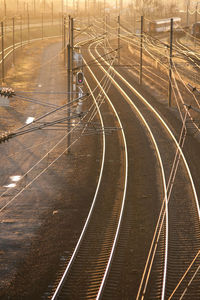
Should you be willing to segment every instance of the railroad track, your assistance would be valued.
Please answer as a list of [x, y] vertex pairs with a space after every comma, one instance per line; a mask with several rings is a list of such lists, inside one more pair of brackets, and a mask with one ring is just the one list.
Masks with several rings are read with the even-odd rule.
[[[122, 221], [122, 217], [125, 203], [127, 179], [128, 169], [127, 170], [128, 159], [127, 150], [126, 150], [125, 154], [120, 154], [120, 156], [125, 155], [125, 163], [126, 169], [123, 171], [125, 174], [124, 188], [120, 187], [123, 191], [122, 199], [112, 199], [112, 205], [110, 206], [109, 202], [101, 201], [100, 203], [96, 202], [91, 217], [90, 215], [91, 220], [87, 219], [87, 225], [85, 225], [82, 233], [75, 249], [61, 279], [58, 284], [52, 299], [60, 299], [64, 298], [75, 299], [97, 299], [102, 296], [103, 288], [106, 283], [108, 271], [110, 272], [110, 264], [111, 264], [117, 243], [119, 231], [122, 230], [120, 226]], [[102, 92], [111, 106], [122, 130], [123, 141], [125, 136], [121, 122], [117, 113], [111, 101], [105, 92]], [[101, 90], [102, 88], [93, 72], [89, 66], [87, 66], [92, 76]], [[165, 180], [163, 172], [162, 161], [159, 160], [163, 181], [163, 189], [165, 189]], [[152, 142], [156, 150], [158, 157], [160, 157], [153, 135], [151, 135]], [[147, 124], [141, 114], [141, 117], [146, 127], [150, 134], [152, 134]], [[122, 148], [127, 149], [126, 144], [124, 140], [124, 145]], [[106, 212], [103, 211], [102, 205], [106, 207]], [[97, 231], [102, 234], [97, 235]], [[90, 249], [92, 246], [92, 254]], [[106, 194], [103, 198], [106, 198]], [[100, 213], [101, 219], [99, 216]]]
[[[166, 270], [166, 275], [163, 271], [163, 276], [166, 276], [165, 286], [166, 286], [166, 291], [159, 294], [157, 286], [153, 291], [152, 285], [155, 279], [155, 273], [157, 278], [162, 277], [160, 274], [162, 269], [161, 266], [162, 264], [161, 259], [155, 259], [155, 263], [151, 262], [153, 267], [152, 272], [154, 274], [151, 279], [147, 278], [146, 284], [148, 283], [151, 289], [144, 289], [142, 294], [138, 295], [139, 300], [141, 295], [147, 295], [153, 293], [153, 297], [168, 297], [172, 293], [179, 281], [181, 276], [188, 267], [195, 256], [198, 253], [200, 244], [199, 237], [199, 219], [200, 213], [199, 208], [199, 204], [191, 174], [187, 163], [181, 148], [178, 144], [172, 132], [157, 111], [142, 97], [137, 92], [127, 80], [116, 71], [115, 74], [125, 85], [142, 99], [144, 103], [148, 106], [165, 129], [171, 136], [175, 145], [173, 152], [175, 157], [175, 151], [179, 151], [179, 154], [177, 158], [177, 169], [181, 170], [176, 175], [176, 182], [173, 186], [172, 193], [168, 199], [168, 204], [169, 222], [167, 226], [169, 227], [169, 246], [165, 245], [165, 250], [168, 246], [168, 253], [165, 258]], [[192, 291], [188, 290], [188, 297], [194, 297], [194, 299], [198, 299], [199, 295], [199, 291], [195, 289]], [[165, 164], [165, 172], [167, 175], [170, 169], [166, 166], [172, 164], [168, 158]], [[198, 287], [198, 272], [192, 281], [194, 286]], [[183, 190], [185, 191], [185, 195], [178, 197], [177, 195]], [[163, 250], [161, 245], [157, 252], [160, 257], [160, 252], [164, 251]], [[103, 62], [102, 65], [108, 64], [102, 57]], [[117, 87], [116, 80], [110, 78]], [[162, 158], [169, 155], [164, 152]], [[180, 198], [182, 205], [180, 212]], [[97, 51], [97, 55], [99, 56], [101, 52]], [[106, 72], [105, 67], [100, 68]], [[161, 290], [164, 291], [163, 285]], [[166, 177], [170, 179], [170, 175]], [[173, 269], [175, 265], [177, 269]], [[185, 235], [187, 232], [187, 239]], [[166, 242], [166, 236], [164, 238]], [[170, 180], [168, 184], [169, 187]]]
[[[151, 142], [156, 153], [157, 163], [161, 185], [160, 190], [160, 196], [154, 233], [143, 254], [145, 259], [141, 260], [140, 251], [135, 253], [138, 258], [138, 262], [132, 257], [134, 264], [129, 261], [130, 267], [134, 267], [137, 275], [132, 274], [131, 284], [121, 287], [119, 281], [123, 279], [120, 274], [124, 274], [124, 263], [125, 243], [129, 244], [130, 232], [137, 224], [133, 223], [134, 215], [130, 210], [129, 191], [130, 187], [129, 176], [127, 184], [128, 191], [123, 193], [123, 200], [110, 204], [96, 202], [91, 216], [91, 220], [87, 220], [88, 224], [81, 236], [74, 253], [66, 259], [67, 267], [58, 277], [63, 278], [53, 285], [54, 294], [47, 295], [52, 299], [79, 299], [98, 299], [102, 297], [106, 299], [122, 299], [126, 288], [126, 296], [138, 299], [167, 299], [175, 294], [179, 297], [187, 296], [197, 300], [199, 296], [198, 284], [199, 280], [198, 269], [200, 239], [199, 232], [199, 206], [196, 191], [190, 170], [182, 149], [184, 145], [187, 134], [185, 123], [187, 119], [187, 111], [184, 123], [179, 125], [175, 136], [161, 114], [131, 85], [131, 76], [124, 71], [120, 72], [112, 66], [102, 57], [101, 62], [98, 66], [98, 76], [87, 66], [91, 75], [109, 103], [111, 104], [108, 94], [103, 91], [97, 78], [101, 72], [107, 76], [126, 102], [134, 112], [151, 138]], [[93, 60], [96, 56], [100, 57], [105, 50], [101, 42], [95, 42], [89, 45], [89, 54]], [[117, 108], [118, 104], [115, 101], [116, 112], [120, 111], [120, 117], [122, 120], [122, 111]], [[129, 161], [129, 170], [125, 171], [128, 176], [132, 166]], [[126, 211], [126, 216], [118, 221], [123, 215], [122, 211]], [[119, 235], [115, 230], [121, 226]], [[106, 213], [103, 209], [102, 205], [107, 207]], [[124, 120], [119, 126], [123, 129]], [[112, 70], [113, 74], [108, 73], [108, 69]], [[126, 158], [128, 164], [128, 157], [126, 153]], [[123, 202], [124, 208], [120, 207]], [[182, 205], [180, 210], [180, 200]], [[187, 286], [194, 287], [189, 289]], [[126, 145], [128, 151], [131, 151]]]
[[[120, 134], [121, 146], [118, 155], [118, 160], [121, 161], [122, 166], [118, 166], [121, 174], [116, 183], [117, 191], [113, 191], [113, 195], [108, 199], [107, 195], [100, 189], [108, 179], [102, 177], [103, 172], [106, 172], [108, 161], [105, 163], [105, 155], [110, 156], [109, 154], [105, 154], [105, 136], [103, 142], [103, 155], [100, 175], [94, 199], [80, 238], [62, 277], [51, 299], [60, 299], [64, 298], [75, 299], [95, 299], [100, 297], [104, 284], [115, 247], [119, 233], [126, 195], [128, 164], [128, 158], [126, 140], [122, 125], [119, 117], [112, 103], [89, 66], [86, 66], [99, 87], [112, 109], [118, 124], [121, 129]], [[102, 127], [104, 127], [104, 122], [99, 109], [98, 111], [101, 121]], [[89, 85], [87, 84], [91, 93], [92, 91]], [[109, 176], [113, 176], [111, 171]], [[94, 94], [93, 99], [95, 100]]]

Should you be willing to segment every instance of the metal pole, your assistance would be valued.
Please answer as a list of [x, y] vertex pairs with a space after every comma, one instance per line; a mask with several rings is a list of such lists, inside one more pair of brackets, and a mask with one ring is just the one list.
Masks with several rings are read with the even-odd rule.
[[118, 17], [118, 64], [120, 64], [120, 14]]
[[7, 14], [6, 1], [7, 0], [4, 0], [4, 14], [5, 18]]
[[[74, 20], [75, 19], [71, 18], [70, 35], [71, 35], [70, 39], [71, 45], [70, 44], [71, 51], [70, 58], [71, 74], [71, 78], [70, 89], [71, 93], [70, 97], [72, 101], [74, 98], [74, 93], [73, 93], [75, 90], [74, 69], [73, 71], [74, 66], [73, 62], [74, 52]], [[68, 136], [68, 145], [70, 145], [70, 134]], [[70, 107], [68, 111], [68, 115], [70, 118]], [[69, 125], [68, 129], [70, 133], [71, 127], [70, 129], [70, 123], [69, 121]]]
[[43, 31], [44, 29], [43, 26], [44, 28], [43, 23], [43, 12], [42, 14], [42, 39], [43, 41], [44, 32]]
[[62, 41], [62, 50], [64, 47], [64, 29], [63, 31], [64, 27], [64, 16], [62, 13], [62, 18], [61, 22], [62, 28], [61, 27]]
[[15, 19], [13, 16], [12, 20], [13, 26], [12, 25], [13, 29], [13, 64], [15, 64]]
[[106, 32], [105, 37], [105, 48], [107, 45], [108, 32], [106, 31], [108, 31], [107, 24], [107, 14], [105, 17], [105, 34]]
[[188, 0], [187, 7], [187, 19], [186, 24], [187, 22], [187, 27], [189, 27], [189, 2]]
[[194, 26], [195, 34], [195, 40], [194, 38], [195, 42], [195, 47], [196, 49], [196, 45], [197, 31], [197, 19], [198, 7], [198, 3], [196, 4], [195, 17], [195, 24], [192, 26]]
[[29, 11], [27, 14], [28, 30], [28, 43], [30, 43], [30, 28], [29, 15]]
[[[72, 32], [71, 28], [72, 26], [71, 17], [69, 14], [69, 21], [68, 26], [69, 34], [68, 32], [69, 38], [69, 42], [67, 46], [68, 64], [68, 103], [70, 103], [71, 99], [71, 67], [72, 69], [71, 63], [71, 59], [72, 53], [71, 49], [72, 39], [71, 32]], [[70, 121], [69, 119], [68, 126], [68, 148], [70, 145], [70, 138], [71, 140], [70, 132], [71, 128], [70, 125]], [[68, 118], [70, 118], [70, 106], [68, 109]], [[70, 149], [68, 149], [68, 153], [70, 153]]]
[[[71, 99], [71, 49], [70, 44], [67, 45], [68, 61], [68, 103], [70, 103]], [[71, 131], [70, 124], [70, 120], [68, 120], [68, 148], [70, 145], [70, 129]], [[70, 118], [70, 106], [68, 109], [68, 118]], [[69, 148], [68, 150], [68, 154], [70, 152]]]
[[196, 4], [195, 17], [195, 25], [197, 23], [197, 19], [198, 7], [198, 3]]
[[[75, 19], [71, 18], [71, 29], [70, 27], [71, 31], [71, 71], [72, 69], [71, 76], [72, 77], [71, 84], [72, 88], [71, 91], [74, 92], [75, 92], [75, 87], [74, 72], [73, 68], [74, 68], [73, 60], [74, 56], [74, 20]], [[72, 98], [73, 100], [73, 95], [75, 94], [72, 94]]]
[[74, 31], [73, 33], [74, 29], [74, 21], [72, 17], [71, 20], [71, 62], [72, 74], [73, 72], [73, 57], [74, 43]]
[[5, 32], [6, 33], [7, 26], [5, 25], [7, 25], [6, 22], [7, 11], [7, 7], [6, 0], [4, 0], [4, 10], [5, 22], [4, 26]]
[[143, 16], [141, 16], [141, 32], [140, 47], [140, 78], [139, 82], [141, 86], [142, 85], [142, 81], [143, 77], [142, 79], [143, 73], [142, 74], [143, 70], [143, 24], [144, 26]]
[[4, 81], [4, 25], [2, 21], [1, 24], [1, 33], [2, 47], [2, 84]]
[[22, 14], [21, 16], [20, 29], [20, 34], [21, 46], [22, 48]]
[[36, 5], [35, 0], [34, 1], [34, 16], [36, 16]]
[[69, 39], [68, 42], [70, 46], [71, 44], [71, 17], [69, 14], [68, 19], [69, 17], [68, 24], [68, 35]]
[[64, 10], [64, 5], [63, 0], [61, 0], [61, 10], [63, 16]]
[[88, 26], [90, 23], [90, 13], [89, 0], [87, 0], [87, 10], [88, 22]]
[[173, 18], [171, 18], [170, 33], [170, 53], [169, 60], [170, 58], [169, 65], [169, 82], [168, 99], [168, 106], [171, 107], [172, 90], [172, 59], [173, 43]]
[[46, 5], [45, 0], [43, 0], [43, 12], [45, 15]]
[[52, 19], [52, 26], [53, 24], [53, 18], [54, 14], [53, 7], [53, 1], [52, 0], [51, 5]]
[[66, 17], [64, 17], [64, 50], [63, 48], [64, 54], [64, 67], [66, 64]]

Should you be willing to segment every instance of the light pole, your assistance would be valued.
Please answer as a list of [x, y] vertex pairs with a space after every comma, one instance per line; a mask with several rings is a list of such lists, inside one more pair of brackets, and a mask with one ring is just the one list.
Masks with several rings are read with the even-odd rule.
[[189, 12], [190, 4], [190, 0], [188, 0], [187, 5], [187, 27], [189, 27]]
[[195, 25], [197, 23], [198, 19], [197, 20], [198, 10], [198, 6], [200, 2], [200, 1], [198, 2], [196, 2], [196, 6], [195, 15]]
[[51, 3], [51, 12], [52, 22], [52, 26], [53, 24], [54, 11], [53, 0]]
[[64, 8], [64, 5], [63, 0], [61, 0], [61, 13], [63, 17]]
[[7, 14], [7, 9], [6, 0], [4, 0], [4, 14], [5, 18]]
[[34, 1], [33, 5], [34, 3], [34, 18], [36, 15], [36, 5], [35, 0]]
[[200, 2], [196, 2], [195, 18], [194, 31], [195, 29], [195, 46], [196, 48], [196, 44], [197, 30], [197, 24], [198, 18], [197, 20], [198, 9], [198, 5]]

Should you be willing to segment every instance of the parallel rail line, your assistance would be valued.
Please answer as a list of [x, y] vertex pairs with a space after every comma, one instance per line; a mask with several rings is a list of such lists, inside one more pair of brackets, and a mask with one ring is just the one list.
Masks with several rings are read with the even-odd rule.
[[[148, 102], [138, 91], [136, 91], [134, 87], [126, 80], [115, 70], [115, 73], [120, 80], [124, 82], [128, 87], [135, 94], [142, 100], [144, 104], [150, 108], [150, 109], [163, 125], [173, 140], [175, 144], [175, 145], [179, 152], [186, 169], [193, 193], [194, 201], [196, 208], [194, 206], [194, 219], [195, 217], [194, 224], [196, 221], [198, 225], [199, 223], [200, 214], [198, 198], [196, 192], [196, 191], [192, 177], [189, 167], [185, 158], [182, 150], [179, 144], [176, 140], [176, 139], [166, 123], [159, 114]], [[168, 269], [167, 258], [168, 254], [166, 252], [165, 269], [166, 275], [164, 276], [165, 278], [163, 282], [163, 285], [166, 285], [167, 277], [167, 267]], [[112, 78], [110, 78], [117, 87], [119, 88], [118, 84], [115, 82], [117, 81]], [[104, 64], [110, 65], [105, 61], [103, 57], [102, 59]], [[164, 299], [165, 295], [165, 291], [162, 294], [162, 299]], [[105, 72], [106, 72], [105, 68], [101, 66], [101, 69]], [[133, 101], [129, 101], [130, 104], [133, 105], [131, 102]], [[99, 53], [97, 50], [97, 55], [99, 55]], [[179, 275], [180, 274], [175, 275], [178, 277]], [[169, 264], [171, 260], [170, 258], [169, 262]], [[195, 209], [196, 211], [196, 216], [195, 213]], [[163, 292], [164, 290], [164, 286], [163, 287]], [[198, 249], [198, 244], [197, 247]], [[169, 282], [169, 277], [168, 280]]]

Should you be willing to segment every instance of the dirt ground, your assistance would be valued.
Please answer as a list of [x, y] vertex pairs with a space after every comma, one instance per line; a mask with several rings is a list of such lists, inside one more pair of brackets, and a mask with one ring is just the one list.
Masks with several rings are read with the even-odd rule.
[[[48, 290], [48, 286], [56, 280], [57, 276], [58, 266], [63, 264], [63, 258], [67, 259], [73, 248], [82, 228], [82, 224], [87, 215], [88, 209], [93, 198], [97, 180], [101, 155], [100, 138], [95, 136], [83, 136], [71, 149], [70, 154], [65, 154], [17, 198], [3, 213], [1, 217], [1, 231], [0, 235], [1, 243], [0, 262], [1, 260], [0, 277], [1, 286], [0, 299], [40, 299]], [[40, 89], [45, 91], [49, 89], [66, 90], [66, 71], [63, 66], [63, 58], [60, 51], [61, 43], [57, 40], [48, 40], [40, 43], [27, 46], [18, 53], [15, 66], [8, 69], [4, 85], [11, 86], [17, 91], [32, 91]], [[40, 132], [34, 134], [30, 137], [26, 136], [0, 145], [0, 150], [7, 163], [1, 171], [1, 191], [6, 190], [3, 186], [8, 179], [8, 174], [24, 173], [33, 164], [49, 150], [51, 144], [64, 134], [60, 133], [44, 133]], [[1, 107], [0, 127], [1, 131], [13, 130], [24, 124], [24, 117], [31, 114], [37, 116], [44, 113], [44, 109], [29, 103], [12, 98], [10, 107]], [[51, 152], [46, 160], [40, 164], [38, 168], [30, 177], [31, 181], [34, 176], [56, 158], [66, 146], [66, 140], [57, 150]], [[43, 100], [58, 104], [64, 104], [63, 96], [53, 96], [43, 96]], [[16, 191], [11, 191], [0, 199], [2, 203], [10, 199]], [[25, 180], [17, 186], [18, 191], [26, 185]], [[71, 136], [72, 141], [77, 137], [78, 133]], [[27, 93], [28, 97], [37, 97]], [[46, 137], [47, 145], [43, 142]], [[21, 156], [16, 153], [23, 152]]]

